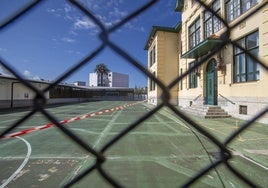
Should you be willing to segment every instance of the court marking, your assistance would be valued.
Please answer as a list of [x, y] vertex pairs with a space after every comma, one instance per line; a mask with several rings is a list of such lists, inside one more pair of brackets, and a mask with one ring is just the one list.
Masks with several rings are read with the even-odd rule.
[[[100, 111], [91, 113], [78, 116], [68, 119], [61, 120], [59, 123], [59, 124], [64, 125], [72, 122], [81, 120], [87, 118], [89, 118], [107, 113], [108, 113], [121, 110], [125, 108], [127, 108], [144, 102], [148, 100], [143, 100], [145, 101], [141, 101], [125, 105], [123, 105], [109, 109], [107, 109]], [[43, 125], [35, 127], [34, 127], [20, 131], [13, 133], [8, 134], [1, 137], [0, 139], [12, 138], [14, 137], [23, 135], [31, 133], [37, 131], [53, 127], [56, 124], [52, 123], [50, 123]]]
[[[155, 132], [149, 131], [151, 132], [137, 131], [133, 131], [128, 134], [130, 135], [147, 135], [151, 136], [149, 135], [160, 136], [172, 136], [170, 137], [177, 136], [187, 136], [191, 134], [187, 133], [167, 133], [159, 132]], [[85, 129], [79, 128], [70, 128], [70, 130], [74, 130], [79, 131], [93, 135], [99, 135], [102, 133], [100, 132], [94, 131], [90, 131]], [[118, 132], [109, 132], [111, 133], [107, 133], [106, 135], [118, 135]], [[114, 125], [116, 125], [119, 123], [114, 123]]]
[[157, 120], [157, 122], [158, 120], [160, 124], [164, 125], [169, 129], [174, 131], [178, 134], [182, 133], [181, 132], [175, 128], [171, 126], [162, 119], [161, 117], [157, 116], [157, 114], [154, 114], [154, 116]]
[[[86, 155], [81, 157], [82, 156], [47, 156], [43, 155], [45, 156], [31, 156], [31, 159], [80, 159], [78, 160], [86, 159], [87, 157]], [[25, 159], [25, 155], [24, 157], [20, 156], [17, 156], [13, 157], [0, 157], [1, 160], [12, 160]]]
[[113, 127], [115, 121], [119, 116], [122, 112], [121, 110], [120, 112], [119, 112], [112, 118], [104, 129], [100, 134], [100, 135], [96, 141], [95, 142], [93, 146], [93, 149], [99, 144], [104, 137], [106, 137], [107, 134], [109, 134], [109, 132], [112, 128], [112, 125]]
[[23, 162], [15, 172], [0, 186], [0, 188], [4, 188], [6, 186], [17, 176], [27, 163], [29, 160], [31, 153], [32, 150], [31, 147], [30, 143], [24, 139], [18, 136], [15, 137], [21, 140], [26, 144], [27, 148], [27, 150], [28, 150]]
[[239, 156], [244, 159], [262, 168], [268, 171], [268, 167], [265, 166], [247, 157], [240, 152], [238, 151], [233, 150], [233, 155]]
[[[266, 170], [268, 170], [268, 168], [257, 162], [247, 157], [240, 152], [232, 149], [233, 153], [232, 155], [236, 155], [241, 157], [242, 158], [243, 158], [248, 161]], [[164, 112], [160, 111], [160, 113], [168, 118], [173, 120], [176, 121], [174, 116], [171, 114], [167, 112]], [[186, 125], [185, 124], [185, 123], [179, 120], [176, 122], [181, 123], [180, 125], [187, 128], [187, 129], [191, 129]], [[193, 130], [195, 132], [199, 134], [204, 137], [206, 137], [202, 134], [200, 134], [200, 132]]]

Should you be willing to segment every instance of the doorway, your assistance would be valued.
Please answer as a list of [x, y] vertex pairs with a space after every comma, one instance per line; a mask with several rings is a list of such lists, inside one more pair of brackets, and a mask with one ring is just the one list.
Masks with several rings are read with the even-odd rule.
[[206, 104], [211, 105], [217, 105], [217, 86], [218, 88], [217, 74], [216, 65], [217, 63], [215, 59], [211, 59], [208, 63], [206, 69]]

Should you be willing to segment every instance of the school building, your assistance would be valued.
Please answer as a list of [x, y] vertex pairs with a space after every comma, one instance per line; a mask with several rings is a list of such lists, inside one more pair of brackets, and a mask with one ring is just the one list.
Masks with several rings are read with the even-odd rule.
[[[206, 113], [203, 113], [204, 109], [215, 107], [219, 108], [226, 115], [221, 117], [226, 117], [230, 116], [242, 119], [249, 119], [253, 117], [268, 106], [268, 74], [267, 70], [268, 62], [268, 4], [267, 0], [253, 0], [249, 1], [233, 0], [207, 0], [202, 2], [214, 12], [224, 20], [222, 20], [195, 0], [176, 0], [175, 11], [181, 13], [182, 19], [179, 27], [169, 28], [153, 27], [146, 44], [146, 50], [148, 50], [148, 70], [166, 85], [169, 85], [174, 79], [191, 69], [193, 70], [173, 87], [171, 91], [171, 102], [176, 105], [176, 102], [183, 110], [206, 117]], [[150, 103], [158, 105], [161, 101], [161, 97], [162, 93], [160, 88], [150, 77], [148, 80], [148, 97]], [[268, 113], [258, 120], [261, 122], [268, 123]], [[226, 33], [230, 42], [224, 44]], [[211, 56], [208, 55], [217, 48], [220, 49]], [[195, 64], [202, 61], [204, 62], [196, 68]], [[264, 65], [259, 64], [257, 60], [260, 60]], [[227, 26], [229, 29], [230, 33], [227, 32]]]

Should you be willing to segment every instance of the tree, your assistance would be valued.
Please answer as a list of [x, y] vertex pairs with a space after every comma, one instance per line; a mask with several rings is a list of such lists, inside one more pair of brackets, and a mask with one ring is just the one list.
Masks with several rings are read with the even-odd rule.
[[98, 76], [99, 74], [101, 78], [101, 82], [100, 86], [104, 86], [103, 79], [103, 75], [107, 75], [110, 71], [105, 64], [99, 64], [97, 65], [96, 66], [94, 72], [98, 74]]

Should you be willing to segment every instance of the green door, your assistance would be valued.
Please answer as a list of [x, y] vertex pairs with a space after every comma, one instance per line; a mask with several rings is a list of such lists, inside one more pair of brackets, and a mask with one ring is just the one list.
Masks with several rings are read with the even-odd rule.
[[211, 59], [207, 66], [206, 73], [206, 104], [211, 105], [217, 105], [217, 70], [215, 69], [216, 65], [216, 61], [215, 59]]

